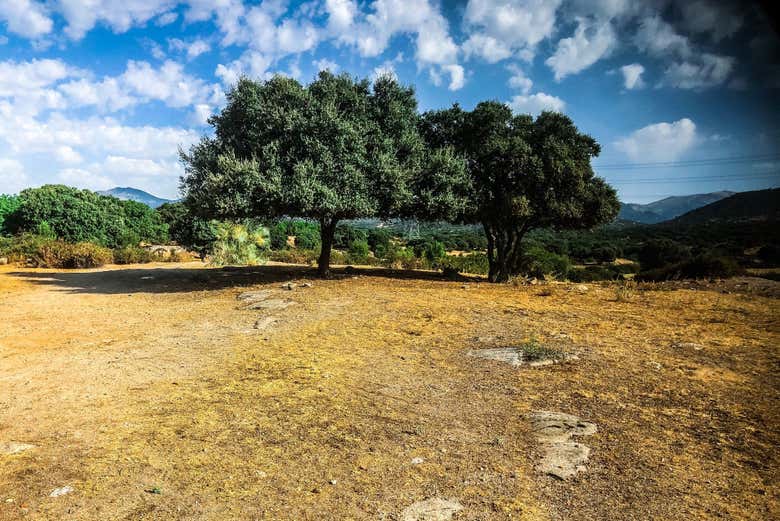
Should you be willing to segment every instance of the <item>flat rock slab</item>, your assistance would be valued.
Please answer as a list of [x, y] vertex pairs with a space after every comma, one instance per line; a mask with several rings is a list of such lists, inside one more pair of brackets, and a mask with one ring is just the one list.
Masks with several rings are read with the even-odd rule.
[[259, 290], [257, 291], [251, 291], [240, 293], [237, 297], [238, 300], [246, 302], [255, 302], [264, 300], [270, 297], [276, 291], [270, 290]]
[[567, 480], [573, 477], [578, 473], [586, 471], [585, 463], [589, 460], [590, 448], [585, 445], [571, 440], [575, 436], [589, 436], [597, 432], [597, 427], [593, 422], [584, 421], [577, 417], [566, 413], [547, 411], [534, 411], [528, 416], [537, 441], [542, 445], [544, 456], [536, 467], [537, 471], [562, 480]]
[[284, 309], [295, 304], [295, 302], [283, 300], [284, 299], [268, 299], [252, 303], [244, 309], [250, 310], [269, 309]]
[[463, 509], [463, 506], [457, 501], [438, 498], [432, 498], [415, 503], [406, 508], [401, 514], [401, 521], [447, 521], [451, 520], [455, 513]]
[[48, 495], [51, 497], [57, 497], [66, 495], [71, 493], [74, 492], [74, 488], [70, 486], [64, 486], [55, 489]]
[[35, 448], [35, 445], [25, 443], [17, 442], [0, 442], [0, 454], [8, 455], [12, 455], [16, 454]]
[[487, 348], [468, 351], [468, 355], [473, 357], [503, 362], [516, 367], [524, 366], [529, 367], [538, 367], [547, 366], [566, 361], [579, 359], [573, 355], [564, 355], [563, 357], [555, 359], [531, 360], [525, 360], [522, 349], [515, 347], [498, 347], [496, 348]]
[[277, 324], [279, 320], [277, 317], [272, 316], [268, 316], [259, 319], [254, 323], [254, 328], [261, 331], [266, 330]]

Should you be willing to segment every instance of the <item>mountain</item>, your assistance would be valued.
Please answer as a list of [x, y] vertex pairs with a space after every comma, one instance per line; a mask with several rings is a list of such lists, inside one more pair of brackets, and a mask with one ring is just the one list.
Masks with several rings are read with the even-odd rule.
[[683, 225], [730, 221], [777, 221], [780, 216], [780, 188], [737, 193], [731, 196], [688, 212], [670, 221], [669, 224], [679, 224]]
[[174, 202], [173, 200], [159, 198], [141, 190], [129, 187], [116, 187], [109, 190], [97, 192], [100, 193], [98, 194], [112, 196], [122, 200], [130, 200], [142, 203], [154, 208], [158, 207], [165, 203]]
[[626, 220], [648, 224], [652, 224], [669, 220], [693, 210], [734, 195], [736, 192], [724, 191], [710, 193], [668, 197], [657, 201], [646, 204], [622, 203], [618, 219]]

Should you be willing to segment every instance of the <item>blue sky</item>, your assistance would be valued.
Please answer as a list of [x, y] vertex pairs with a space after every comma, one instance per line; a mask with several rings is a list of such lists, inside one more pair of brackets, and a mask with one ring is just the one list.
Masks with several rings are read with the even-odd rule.
[[468, 108], [487, 98], [507, 102], [515, 111], [535, 114], [544, 109], [561, 110], [602, 144], [602, 155], [594, 162], [597, 172], [617, 187], [624, 202], [647, 202], [671, 195], [722, 190], [750, 190], [780, 185], [780, 119], [776, 100], [780, 94], [780, 41], [759, 9], [744, 2], [629, 0], [367, 0], [255, 1], [243, 0], [45, 0], [0, 0], [0, 193], [48, 183], [62, 183], [92, 189], [133, 186], [163, 197], [177, 197], [180, 170], [176, 148], [188, 146], [210, 130], [205, 119], [224, 104], [224, 92], [241, 74], [263, 79], [279, 72], [308, 82], [322, 68], [368, 77], [387, 72], [416, 87], [421, 110], [440, 108], [457, 102]]

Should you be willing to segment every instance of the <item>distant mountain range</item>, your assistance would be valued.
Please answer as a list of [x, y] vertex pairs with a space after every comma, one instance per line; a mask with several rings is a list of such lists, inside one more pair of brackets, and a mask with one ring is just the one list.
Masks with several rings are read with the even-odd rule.
[[622, 203], [618, 219], [648, 224], [653, 224], [673, 219], [690, 211], [732, 196], [737, 192], [723, 191], [709, 193], [669, 197], [646, 204]]
[[770, 189], [737, 193], [731, 196], [693, 210], [675, 218], [668, 223], [674, 225], [688, 225], [712, 222], [761, 221], [777, 221], [780, 216], [780, 188]]
[[130, 200], [142, 203], [154, 208], [156, 208], [166, 203], [174, 202], [174, 200], [165, 199], [154, 196], [144, 191], [129, 187], [116, 187], [109, 190], [97, 192], [102, 195], [112, 196], [122, 200]]

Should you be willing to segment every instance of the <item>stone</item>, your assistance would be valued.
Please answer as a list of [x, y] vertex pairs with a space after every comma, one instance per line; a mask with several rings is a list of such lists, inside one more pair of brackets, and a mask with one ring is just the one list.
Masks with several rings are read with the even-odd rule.
[[0, 265], [7, 265], [8, 263], [8, 258], [6, 257], [0, 257]]
[[266, 316], [268, 317], [263, 317], [257, 320], [254, 325], [254, 328], [262, 331], [267, 329], [273, 326], [278, 322], [278, 318], [273, 316]]
[[313, 287], [313, 284], [310, 282], [305, 282], [301, 284], [302, 289], [303, 288], [308, 288]]
[[583, 294], [589, 291], [589, 287], [585, 285], [580, 284], [575, 286], [574, 287], [575, 291], [579, 292], [579, 293]]
[[258, 291], [248, 291], [237, 295], [237, 299], [242, 301], [249, 302], [254, 302], [267, 299], [269, 297], [275, 292], [271, 290], [260, 290]]
[[458, 512], [463, 510], [463, 506], [456, 500], [447, 500], [439, 498], [432, 498], [415, 503], [404, 509], [401, 515], [401, 521], [449, 521]]
[[421, 457], [416, 457], [411, 460], [411, 464], [414, 465], [419, 465], [423, 463], [424, 461], [425, 460]]
[[297, 286], [295, 283], [289, 282], [287, 283], [286, 283], [281, 286], [283, 290], [284, 289], [290, 291], [294, 290]]
[[573, 436], [589, 436], [597, 433], [597, 427], [593, 422], [584, 421], [577, 417], [566, 413], [547, 411], [534, 411], [529, 416], [532, 428], [537, 441], [541, 444], [544, 452], [543, 458], [535, 468], [539, 472], [563, 480], [567, 480], [586, 470], [585, 464], [589, 460], [590, 448], [580, 443], [572, 441]]
[[249, 310], [268, 309], [282, 309], [286, 308], [295, 304], [295, 302], [283, 300], [284, 299], [269, 299], [251, 303], [245, 309]]
[[531, 367], [542, 367], [565, 361], [573, 361], [578, 360], [577, 356], [563, 353], [554, 358], [548, 358], [537, 360], [525, 360], [522, 349], [515, 347], [497, 347], [495, 348], [488, 348], [469, 351], [468, 355], [473, 357], [504, 362], [516, 367], [524, 366]]
[[71, 493], [74, 492], [74, 488], [70, 486], [64, 486], [55, 489], [48, 495], [51, 497], [57, 497], [66, 495]]
[[8, 455], [12, 455], [16, 454], [35, 448], [35, 445], [25, 443], [15, 442], [2, 442], [0, 445], [0, 454]]

